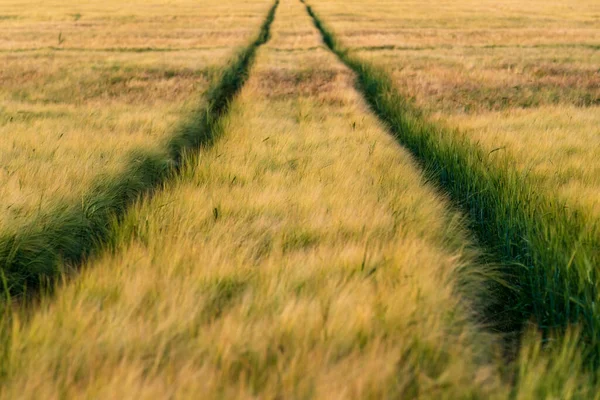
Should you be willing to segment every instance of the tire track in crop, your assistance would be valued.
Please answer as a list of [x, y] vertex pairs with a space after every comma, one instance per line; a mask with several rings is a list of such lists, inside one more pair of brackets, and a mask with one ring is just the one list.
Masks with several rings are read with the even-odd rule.
[[495, 259], [502, 265], [506, 282], [496, 284], [494, 289], [497, 307], [486, 311], [487, 317], [500, 331], [519, 332], [526, 320], [534, 318], [541, 330], [547, 334], [564, 329], [572, 323], [582, 324], [581, 344], [589, 350], [588, 363], [593, 366], [600, 364], [600, 312], [597, 307], [599, 281], [596, 270], [600, 263], [600, 226], [587, 224], [581, 215], [568, 209], [551, 194], [537, 193], [526, 177], [511, 167], [500, 168], [491, 162], [488, 154], [465, 139], [460, 140], [427, 120], [401, 96], [386, 72], [357, 57], [337, 41], [335, 35], [304, 0], [300, 0], [318, 28], [327, 47], [355, 72], [359, 89], [376, 114], [389, 126], [399, 142], [411, 151], [431, 175], [446, 191], [457, 205], [465, 211], [470, 218], [471, 227]]
[[92, 254], [100, 250], [109, 242], [114, 221], [120, 219], [131, 205], [142, 195], [149, 195], [162, 184], [178, 175], [188, 154], [196, 152], [202, 147], [210, 146], [218, 137], [220, 120], [228, 113], [230, 102], [246, 82], [258, 48], [269, 40], [271, 26], [280, 0], [276, 0], [267, 15], [255, 40], [247, 47], [238, 53], [207, 91], [207, 105], [196, 112], [193, 119], [183, 124], [176, 135], [170, 139], [162, 152], [139, 152], [132, 154], [125, 170], [120, 174], [99, 182], [85, 195], [79, 204], [62, 205], [19, 228], [18, 232], [5, 232], [0, 235], [0, 271], [2, 282], [2, 298], [9, 299], [13, 296], [20, 296], [27, 292], [36, 292], [40, 287], [51, 288], [55, 280], [60, 277], [64, 265], [78, 265]]

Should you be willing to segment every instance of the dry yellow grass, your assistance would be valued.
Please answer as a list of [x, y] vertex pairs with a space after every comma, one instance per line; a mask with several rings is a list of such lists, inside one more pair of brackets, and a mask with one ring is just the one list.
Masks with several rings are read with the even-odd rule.
[[[597, 211], [597, 196], [563, 197], [567, 204], [555, 201], [556, 188], [565, 189], [565, 183], [596, 190], [594, 175], [597, 132], [586, 132], [574, 140], [559, 129], [551, 129], [552, 124], [566, 126], [565, 118], [557, 118], [557, 110], [540, 108], [536, 128], [542, 131], [523, 141], [522, 146], [512, 153], [508, 146], [493, 147], [489, 137], [477, 141], [490, 150], [488, 155], [481, 149], [453, 136], [453, 130], [437, 128], [410, 106], [405, 106], [403, 97], [410, 97], [410, 93], [399, 94], [388, 79], [394, 75], [377, 45], [366, 48], [352, 44], [349, 53], [347, 45], [354, 40], [352, 32], [372, 23], [368, 16], [369, 12], [379, 13], [380, 20], [392, 21], [410, 16], [424, 16], [423, 11], [430, 13], [423, 24], [433, 21], [439, 31], [454, 37], [455, 28], [444, 30], [442, 19], [459, 15], [444, 8], [444, 3], [435, 2], [443, 12], [436, 14], [430, 3], [409, 5], [420, 11], [401, 13], [393, 12], [400, 4], [382, 2], [346, 3], [342, 11], [339, 4], [323, 1], [309, 1], [307, 8], [331, 49], [359, 74], [363, 89], [372, 106], [393, 128], [400, 142], [405, 143], [418, 154], [426, 166], [441, 172], [433, 174], [445, 183], [456, 200], [466, 205], [474, 219], [484, 226], [479, 232], [490, 240], [508, 260], [515, 260], [519, 267], [511, 263], [504, 269], [513, 280], [524, 303], [536, 310], [523, 309], [523, 318], [534, 313], [539, 324], [532, 323], [532, 330], [543, 329], [544, 337], [529, 332], [521, 343], [512, 398], [598, 398], [598, 372], [595, 361], [596, 346], [593, 341], [596, 330], [589, 326], [596, 323], [595, 308], [597, 295], [593, 269], [597, 262], [597, 241], [592, 226], [598, 222], [592, 214]], [[438, 125], [466, 111], [474, 113], [463, 120], [481, 116], [484, 124], [486, 115], [478, 115], [472, 110], [446, 110], [435, 105], [436, 100], [420, 97], [416, 103], [438, 118]], [[589, 124], [594, 118], [593, 109], [578, 108], [564, 97], [559, 107], [581, 119], [570, 126], [572, 133], [577, 134], [586, 131], [576, 124]], [[494, 12], [485, 11], [487, 2], [482, 2], [483, 9], [477, 7], [467, 12], [488, 18], [488, 25], [494, 33], [504, 23], [501, 10], [509, 4], [499, 4]], [[532, 171], [543, 158], [557, 154], [560, 161], [572, 155], [571, 171], [540, 169]], [[566, 23], [556, 14], [554, 20], [560, 25], [572, 24], [574, 14], [581, 24], [590, 23], [588, 16], [579, 14], [598, 6], [583, 2], [576, 5], [574, 13], [567, 13]], [[511, 134], [527, 134], [525, 117], [517, 124], [509, 120], [503, 128], [514, 125]], [[582, 216], [569, 216], [572, 207], [577, 204], [586, 213]], [[577, 316], [568, 309], [575, 303], [586, 311]], [[403, 48], [384, 46], [384, 50], [392, 49], [400, 60]], [[453, 2], [453, 11], [460, 11], [468, 2]], [[528, 9], [528, 5], [510, 4], [521, 14]], [[499, 118], [515, 117], [515, 110], [507, 110]], [[578, 43], [573, 47], [594, 47], [593, 43]], [[526, 16], [534, 19], [529, 25], [535, 27], [537, 12]], [[557, 4], [550, 2], [547, 9], [540, 8], [541, 12], [551, 10]], [[509, 252], [501, 249], [506, 243], [514, 246]], [[466, 87], [464, 98], [472, 95], [470, 87]], [[544, 132], [549, 132], [554, 136], [545, 141]], [[584, 83], [588, 77], [575, 71]], [[499, 164], [488, 163], [487, 157], [494, 158]], [[402, 87], [402, 81], [395, 75], [396, 85]], [[514, 147], [520, 138], [516, 136], [510, 144]], [[586, 151], [585, 156], [578, 158], [577, 151]], [[369, 59], [364, 50], [372, 51], [374, 55]], [[575, 319], [582, 323], [567, 328]], [[561, 297], [569, 304], [561, 308]], [[583, 278], [578, 280], [575, 275], [581, 271]], [[338, 42], [340, 30], [344, 43]], [[587, 140], [589, 146], [585, 150], [582, 144]], [[529, 201], [536, 196], [543, 201]], [[526, 252], [536, 253], [531, 258]], [[409, 56], [403, 62], [411, 62]]]
[[0, 37], [0, 49], [13, 51], [46, 47], [59, 47], [66, 50], [87, 49], [91, 50], [129, 48], [187, 49], [198, 47], [213, 50], [219, 47], [229, 48], [234, 44], [241, 44], [255, 33], [254, 26], [259, 23], [264, 11], [269, 7], [269, 2], [256, 0], [240, 1], [199, 2], [191, 0], [176, 0], [167, 2], [159, 0], [133, 0], [124, 4], [115, 0], [82, 2], [53, 0], [44, 2], [41, 6], [26, 0], [8, 0], [3, 2], [0, 20], [3, 28]]
[[421, 108], [437, 119], [458, 127], [470, 137], [490, 151], [501, 148], [493, 156], [504, 161], [506, 153], [511, 162], [537, 181], [539, 189], [557, 193], [571, 207], [575, 206], [597, 218], [600, 213], [600, 120], [600, 2], [589, 0], [515, 1], [511, 0], [398, 2], [390, 1], [353, 1], [341, 3], [329, 0], [311, 2], [345, 45], [357, 51], [359, 55], [391, 70], [398, 87]]
[[131, 150], [156, 148], [172, 133], [187, 110], [198, 103], [212, 70], [225, 63], [237, 46], [246, 45], [258, 28], [270, 4], [264, 1], [241, 2], [230, 0], [209, 3], [202, 7], [191, 1], [158, 2], [134, 1], [122, 6], [120, 2], [46, 2], [41, 6], [18, 0], [3, 2], [0, 18], [0, 174], [0, 227], [17, 226], [37, 212], [46, 210], [51, 203], [74, 201], [101, 175], [112, 174], [122, 169]]
[[590, 109], [564, 105], [531, 109], [515, 109], [478, 115], [455, 115], [447, 118], [449, 123], [464, 130], [469, 137], [485, 146], [490, 151], [496, 150], [500, 159], [507, 158], [502, 155], [505, 151], [509, 156], [509, 161], [526, 174], [532, 176], [539, 187], [551, 193], [559, 195], [565, 205], [572, 208], [576, 206], [584, 212], [590, 214], [590, 221], [596, 220], [600, 215], [600, 109], [596, 107]]
[[[18, 309], [1, 323], [0, 394], [2, 398], [490, 398], [599, 398], [599, 392], [585, 371], [575, 328], [544, 342], [534, 332], [526, 336], [513, 364], [500, 356], [501, 339], [479, 327], [474, 300], [491, 296], [477, 274], [493, 273], [480, 264], [460, 217], [422, 176], [414, 162], [370, 112], [353, 86], [353, 75], [324, 47], [303, 6], [296, 0], [283, 0], [272, 28], [272, 40], [260, 50], [250, 79], [222, 123], [223, 139], [187, 163], [180, 176], [151, 198], [138, 202], [113, 229], [108, 251], [87, 262], [82, 273], [71, 277], [29, 310]], [[231, 0], [201, 4], [188, 0], [118, 3], [45, 3], [43, 8], [12, 0], [0, 12], [0, 87], [0, 194], [6, 200], [0, 212], [0, 227], [12, 226], [55, 203], [77, 198], [96, 178], [119, 171], [130, 150], [153, 148], [172, 132], [203, 91], [208, 75], [253, 36], [271, 3]], [[393, 70], [397, 84], [439, 123], [457, 127], [492, 152], [502, 166], [507, 160], [534, 177], [535, 188], [558, 192], [568, 202], [595, 216], [599, 197], [598, 70], [599, 6], [590, 0], [540, 2], [476, 0], [412, 2], [316, 0], [310, 3], [355, 51]]]
[[1, 394], [3, 398], [73, 398], [407, 398], [478, 398], [505, 397], [508, 392], [500, 381], [495, 356], [495, 341], [468, 319], [472, 311], [457, 290], [457, 273], [475, 262], [459, 217], [449, 210], [444, 199], [427, 185], [412, 161], [369, 112], [352, 85], [352, 75], [324, 47], [300, 3], [290, 0], [281, 3], [272, 29], [273, 39], [259, 51], [257, 65], [224, 124], [222, 140], [192, 163], [179, 180], [131, 210], [119, 232], [115, 251], [91, 262], [82, 274], [60, 288], [53, 300], [44, 299], [37, 312], [14, 320]]

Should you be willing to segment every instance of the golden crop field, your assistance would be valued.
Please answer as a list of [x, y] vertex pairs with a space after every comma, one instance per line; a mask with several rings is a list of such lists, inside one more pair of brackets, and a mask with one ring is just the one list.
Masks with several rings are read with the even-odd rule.
[[347, 47], [356, 51], [357, 55], [389, 69], [399, 89], [422, 109], [454, 127], [458, 127], [472, 139], [499, 158], [509, 154], [519, 169], [534, 176], [540, 188], [559, 193], [562, 201], [598, 216], [600, 209], [600, 76], [600, 3], [593, 0], [468, 1], [345, 1], [343, 13], [337, 1], [328, 0], [315, 3], [317, 9]]
[[192, 105], [196, 106], [213, 70], [226, 62], [236, 47], [244, 45], [250, 40], [268, 7], [264, 2], [220, 2], [209, 7], [198, 7], [194, 1], [130, 2], [127, 7], [119, 6], [120, 2], [92, 2], [84, 6], [74, 2], [46, 2], [41, 9], [25, 1], [3, 1], [0, 11], [0, 134], [0, 197], [4, 200], [0, 210], [1, 226], [19, 225], [58, 202], [77, 202], [93, 182], [122, 170], [132, 151], [158, 149]]
[[0, 399], [76, 398], [405, 399], [577, 399], [600, 398], [600, 311], [595, 310], [600, 282], [600, 114], [600, 6], [591, 0], [513, 1], [452, 1], [215, 0], [50, 2], [40, 5], [20, 0], [10, 0], [0, 6], [0, 226]]

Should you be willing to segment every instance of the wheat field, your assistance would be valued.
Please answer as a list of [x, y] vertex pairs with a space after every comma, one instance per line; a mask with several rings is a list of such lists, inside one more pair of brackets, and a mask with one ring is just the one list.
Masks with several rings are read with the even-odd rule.
[[0, 331], [0, 398], [97, 398], [384, 399], [401, 398], [448, 399], [583, 399], [599, 398], [600, 316], [596, 311], [600, 233], [598, 104], [599, 96], [600, 7], [590, 0], [413, 2], [304, 0], [252, 1], [49, 2], [37, 7], [23, 0], [11, 0], [0, 6], [0, 195], [0, 261], [2, 284]]
[[220, 2], [208, 8], [198, 7], [192, 1], [176, 1], [172, 5], [162, 2], [130, 2], [126, 7], [117, 2], [93, 2], [83, 7], [76, 2], [49, 2], [39, 9], [24, 1], [10, 1], [2, 4], [2, 13], [6, 13], [0, 38], [0, 136], [0, 197], [4, 200], [0, 212], [0, 224], [18, 229], [23, 223], [58, 203], [77, 202], [92, 184], [123, 169], [132, 151], [157, 150], [191, 108], [196, 106], [213, 70], [225, 63], [235, 49], [250, 40], [268, 7], [264, 2], [246, 2], [243, 8], [235, 2]]
[[519, 170], [535, 177], [540, 189], [559, 192], [562, 201], [596, 217], [600, 207], [600, 127], [600, 5], [595, 1], [478, 1], [462, 0], [457, 2], [441, 1], [409, 2], [364, 1], [344, 2], [343, 14], [337, 1], [326, 1], [315, 3], [320, 13], [338, 34], [341, 41], [358, 55], [388, 69], [404, 95], [441, 122], [461, 128], [461, 132], [504, 161], [506, 152]]

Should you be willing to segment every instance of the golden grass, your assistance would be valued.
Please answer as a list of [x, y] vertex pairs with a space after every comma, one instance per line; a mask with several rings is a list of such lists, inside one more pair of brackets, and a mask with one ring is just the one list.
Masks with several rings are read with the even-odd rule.
[[223, 124], [224, 137], [192, 163], [180, 179], [148, 201], [143, 201], [127, 215], [112, 253], [91, 262], [82, 275], [64, 285], [52, 300], [44, 299], [38, 311], [14, 320], [1, 394], [3, 398], [34, 398], [42, 392], [46, 398], [321, 398], [325, 399], [407, 397], [440, 398], [479, 398], [504, 397], [509, 393], [498, 377], [495, 340], [470, 321], [471, 310], [458, 291], [456, 274], [476, 262], [459, 216], [449, 210], [444, 199], [427, 185], [408, 154], [400, 148], [371, 114], [352, 87], [352, 75], [324, 47], [300, 3], [290, 0], [281, 3], [272, 29], [273, 39], [261, 49], [252, 75]]
[[507, 154], [509, 160], [535, 179], [538, 189], [558, 193], [568, 206], [579, 208], [596, 219], [600, 212], [600, 157], [600, 135], [598, 120], [600, 100], [600, 6], [596, 1], [553, 0], [549, 1], [475, 0], [408, 2], [378, 1], [361, 1], [339, 2], [324, 0], [314, 2], [315, 7], [345, 45], [355, 50], [358, 55], [390, 70], [399, 88], [420, 107], [439, 120], [459, 128], [489, 151], [501, 148], [494, 156], [504, 163]]
[[[383, 62], [376, 56], [365, 62], [365, 53], [355, 54], [365, 49], [354, 46], [354, 53], [338, 41], [337, 29], [349, 26], [349, 14], [359, 19], [365, 8], [375, 9], [383, 3], [358, 4], [356, 8], [346, 7], [342, 14], [338, 4], [322, 2], [307, 2], [307, 10], [323, 34], [324, 39], [335, 53], [358, 73], [361, 79], [361, 87], [372, 106], [394, 129], [400, 142], [405, 143], [419, 155], [424, 164], [441, 171], [436, 177], [449, 181], [447, 186], [455, 199], [469, 203], [471, 196], [476, 197], [474, 206], [469, 205], [469, 210], [482, 216], [473, 215], [475, 220], [491, 215], [491, 220], [484, 221], [486, 229], [495, 223], [499, 225], [487, 230], [492, 243], [501, 243], [505, 236], [501, 234], [499, 240], [493, 238], [498, 232], [507, 233], [506, 239], [518, 243], [520, 238], [511, 235], [510, 229], [519, 230], [518, 224], [532, 224], [521, 230], [524, 240], [532, 239], [533, 246], [525, 245], [512, 254], [519, 255], [532, 250], [548, 262], [533, 266], [535, 284], [556, 284], [557, 290], [523, 292], [524, 296], [533, 295], [530, 300], [536, 307], [541, 304], [535, 315], [541, 319], [553, 318], [564, 309], [554, 299], [569, 292], [571, 285], [583, 288], [585, 279], [594, 285], [591, 278], [596, 259], [596, 241], [585, 231], [598, 221], [586, 213], [594, 210], [594, 203], [588, 203], [583, 217], [572, 218], [581, 224], [572, 229], [562, 216], [563, 205], [555, 202], [554, 190], [548, 182], [552, 180], [538, 172], [535, 179], [521, 178], [511, 164], [525, 161], [490, 151], [489, 155], [461, 139], [455, 140], [452, 131], [434, 125], [426, 112], [425, 117], [410, 106], [403, 105], [407, 93], [399, 94], [386, 69], [372, 66], [372, 62]], [[565, 327], [579, 316], [562, 322], [556, 332], [551, 322], [547, 325], [542, 321], [539, 325], [532, 323], [521, 343], [511, 398], [599, 398], [597, 364], [590, 360], [595, 357], [596, 345], [591, 343], [589, 325]], [[579, 303], [582, 308], [595, 309], [597, 298], [593, 289], [582, 295], [586, 288], [574, 296], [587, 297]], [[586, 125], [590, 120], [588, 110], [567, 105], [563, 107], [576, 116]], [[546, 201], [551, 200], [551, 208], [540, 202], [527, 203], [527, 192], [545, 189], [547, 193], [535, 194]], [[564, 119], [557, 118], [555, 110], [554, 122], [551, 117], [538, 122], [538, 128], [547, 130], [556, 122], [566, 125]], [[532, 277], [526, 272], [521, 275], [521, 265], [511, 272], [523, 280], [524, 288]], [[587, 277], [579, 281], [573, 278], [576, 270], [587, 271]], [[491, 168], [485, 157], [497, 157], [501, 162]], [[450, 116], [442, 111], [437, 113], [437, 125]], [[575, 162], [577, 169], [594, 168], [594, 164], [584, 166], [585, 160]], [[389, 7], [385, 12], [379, 9], [383, 18], [395, 19]], [[542, 236], [528, 236], [530, 227], [541, 230]], [[532, 140], [528, 143], [530, 155], [536, 151], [538, 144]], [[564, 255], [558, 253], [556, 243], [566, 244]], [[558, 140], [550, 144], [553, 150], [566, 145]], [[585, 181], [594, 175], [588, 174], [581, 179], [593, 189], [593, 182]], [[521, 133], [513, 120], [504, 126], [515, 125], [512, 133]], [[565, 174], [564, 179], [574, 181], [573, 176], [579, 177], [572, 172]], [[560, 271], [563, 259], [567, 260], [571, 258], [566, 267], [567, 271]], [[544, 257], [544, 249], [555, 253], [557, 257]], [[513, 115], [515, 111], [507, 110], [500, 118]], [[531, 332], [543, 328], [545, 337]], [[555, 210], [560, 207], [560, 212], [540, 213], [545, 209]], [[532, 172], [521, 165], [521, 170], [525, 176]], [[494, 221], [494, 213], [508, 219]], [[502, 185], [495, 187], [491, 179], [496, 179]], [[575, 258], [582, 254], [581, 260], [572, 263]], [[524, 118], [520, 122], [521, 129], [526, 123]], [[360, 29], [361, 23], [356, 23], [354, 29]], [[590, 314], [587, 323], [596, 318]], [[541, 151], [551, 151], [542, 145]], [[536, 243], [544, 234], [546, 239]], [[585, 141], [590, 136], [584, 136], [580, 141]], [[428, 19], [436, 20], [432, 13]], [[490, 21], [493, 27], [498, 20]], [[561, 287], [561, 280], [568, 284]], [[470, 189], [475, 189], [477, 193], [470, 193]], [[574, 297], [566, 297], [575, 303]], [[329, 27], [337, 24], [336, 30]], [[564, 148], [569, 156], [569, 147]], [[370, 50], [378, 51], [374, 45]], [[497, 151], [507, 149], [501, 146]]]
[[575, 206], [584, 212], [590, 213], [593, 220], [600, 216], [600, 162], [598, 158], [600, 151], [600, 110], [596, 107], [592, 110], [570, 106], [548, 106], [528, 110], [517, 109], [473, 115], [455, 115], [447, 118], [450, 124], [461, 127], [469, 137], [485, 146], [490, 151], [496, 149], [500, 160], [504, 151], [511, 156], [512, 163], [523, 172], [534, 177], [536, 184], [547, 191], [557, 194], [568, 207]]
[[124, 166], [131, 150], [155, 148], [171, 135], [182, 117], [199, 102], [212, 70], [225, 63], [236, 47], [246, 44], [256, 30], [270, 4], [263, 1], [240, 2], [229, 0], [198, 7], [196, 2], [180, 0], [171, 3], [138, 1], [121, 6], [119, 2], [93, 1], [81, 6], [75, 2], [47, 2], [42, 6], [33, 6], [27, 2], [14, 0], [2, 5], [6, 18], [0, 19], [3, 32], [0, 36], [0, 192], [3, 203], [0, 209], [0, 227], [16, 226], [54, 203], [74, 201], [101, 176], [114, 174]]
[[268, 2], [253, 0], [245, 1], [199, 2], [191, 0], [177, 0], [168, 2], [157, 0], [132, 0], [124, 4], [115, 0], [82, 2], [53, 0], [47, 1], [41, 6], [26, 0], [6, 0], [3, 4], [0, 22], [4, 28], [0, 37], [0, 49], [20, 50], [44, 47], [59, 47], [63, 49], [146, 48], [212, 48], [222, 46], [229, 48], [233, 44], [242, 44], [254, 32], [252, 28], [260, 21], [261, 15], [258, 11], [268, 7]]

